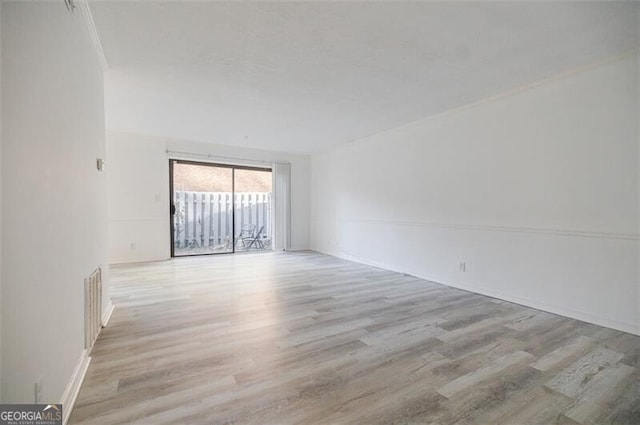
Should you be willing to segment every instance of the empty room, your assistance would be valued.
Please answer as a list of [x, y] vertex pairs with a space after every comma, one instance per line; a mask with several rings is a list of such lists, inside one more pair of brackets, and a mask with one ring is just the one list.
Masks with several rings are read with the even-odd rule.
[[0, 0], [0, 424], [136, 425], [191, 424], [310, 424], [565, 425], [640, 424], [640, 1], [276, 1]]

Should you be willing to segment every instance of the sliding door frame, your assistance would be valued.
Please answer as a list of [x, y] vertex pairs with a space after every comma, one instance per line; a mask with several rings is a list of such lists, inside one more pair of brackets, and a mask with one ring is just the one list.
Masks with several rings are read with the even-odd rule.
[[[235, 226], [236, 216], [235, 193], [235, 170], [248, 170], [269, 172], [273, 173], [273, 168], [265, 167], [246, 166], [233, 164], [224, 164], [209, 162], [177, 159], [171, 158], [169, 161], [169, 201], [170, 245], [171, 258], [195, 256], [211, 255], [232, 254], [236, 253], [235, 240]], [[174, 164], [184, 164], [202, 166], [208, 166], [222, 168], [230, 168], [232, 171], [231, 180], [232, 178], [232, 189], [231, 193], [232, 205], [232, 221], [231, 225], [232, 229], [232, 250], [228, 252], [216, 252], [195, 254], [175, 255], [175, 239], [174, 232], [175, 228], [174, 219], [175, 214], [174, 191]], [[273, 210], [269, 213], [273, 221]]]

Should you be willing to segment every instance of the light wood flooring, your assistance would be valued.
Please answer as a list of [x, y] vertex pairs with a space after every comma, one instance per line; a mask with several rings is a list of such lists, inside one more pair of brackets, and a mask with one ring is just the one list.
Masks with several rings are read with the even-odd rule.
[[425, 281], [417, 278], [309, 252], [214, 256], [114, 267], [111, 271], [111, 285], [115, 311], [108, 326], [102, 332], [91, 355], [93, 359], [70, 421], [74, 424], [459, 424], [640, 424], [640, 341], [639, 337]]

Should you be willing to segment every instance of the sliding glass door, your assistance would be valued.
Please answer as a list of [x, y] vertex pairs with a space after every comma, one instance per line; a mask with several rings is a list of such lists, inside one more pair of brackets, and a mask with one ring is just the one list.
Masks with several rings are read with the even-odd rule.
[[177, 160], [170, 160], [171, 217], [171, 248], [172, 256], [181, 256], [267, 250], [271, 249], [272, 213], [271, 200], [272, 196], [271, 169], [255, 168]]
[[238, 237], [235, 247], [236, 251], [270, 250], [272, 245], [272, 223], [271, 219], [272, 191], [272, 173], [270, 169], [244, 168], [239, 168], [234, 170], [234, 182], [235, 194], [234, 198], [235, 218], [235, 233]]

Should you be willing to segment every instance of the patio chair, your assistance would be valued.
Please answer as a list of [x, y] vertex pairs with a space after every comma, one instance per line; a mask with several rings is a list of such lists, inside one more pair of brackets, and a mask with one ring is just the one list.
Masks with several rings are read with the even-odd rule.
[[261, 239], [261, 235], [264, 229], [264, 226], [260, 226], [259, 230], [255, 233], [254, 237], [250, 238], [251, 239], [247, 241], [249, 245], [245, 245], [245, 241], [243, 239], [243, 247], [244, 245], [248, 251], [252, 246], [255, 246], [257, 250], [258, 249], [265, 249], [264, 245]]
[[236, 242], [236, 247], [240, 242], [243, 249], [248, 249], [247, 247], [254, 238], [257, 225], [253, 224], [246, 224], [242, 226], [242, 227], [240, 232], [237, 237]]

